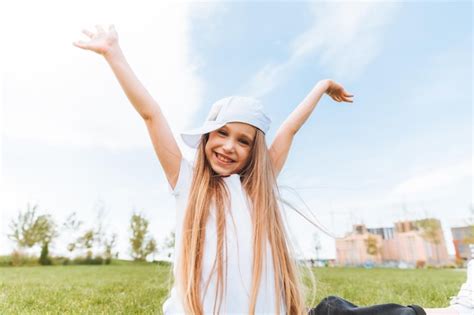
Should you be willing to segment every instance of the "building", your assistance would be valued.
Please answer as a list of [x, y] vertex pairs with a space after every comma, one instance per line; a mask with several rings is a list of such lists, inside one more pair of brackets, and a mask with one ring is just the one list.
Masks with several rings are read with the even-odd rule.
[[[353, 231], [344, 237], [345, 238], [336, 239], [336, 258], [338, 265], [344, 265], [355, 266], [362, 265], [369, 262], [378, 264], [382, 263], [382, 258], [380, 248], [382, 242], [382, 238], [380, 235], [369, 233], [365, 225], [353, 225]], [[372, 251], [368, 250], [369, 246], [370, 241], [372, 245], [375, 244], [375, 248]]]
[[342, 238], [336, 239], [336, 246], [337, 264], [345, 266], [360, 266], [368, 263], [373, 264], [396, 264], [403, 263], [412, 266], [422, 266], [426, 264], [435, 265], [442, 265], [449, 262], [449, 258], [441, 226], [440, 221], [436, 219], [426, 219], [415, 221], [406, 221], [396, 222], [394, 227], [366, 228], [365, 225], [354, 225], [352, 231]]
[[474, 225], [469, 225], [471, 226], [455, 227], [451, 228], [451, 230], [455, 252], [456, 259], [461, 260], [467, 260], [471, 257], [471, 253], [469, 248], [469, 244], [474, 244]]

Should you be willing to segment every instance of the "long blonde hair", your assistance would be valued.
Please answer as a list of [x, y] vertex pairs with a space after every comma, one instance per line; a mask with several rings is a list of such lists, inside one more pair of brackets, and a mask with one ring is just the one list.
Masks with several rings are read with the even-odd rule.
[[[257, 129], [256, 135], [247, 165], [241, 172], [241, 182], [252, 206], [253, 244], [252, 285], [251, 283], [249, 314], [254, 314], [260, 285], [266, 245], [270, 245], [274, 270], [274, 278], [276, 298], [275, 300], [277, 313], [281, 313], [280, 306], [283, 300], [287, 314], [305, 314], [303, 290], [300, 286], [300, 279], [297, 266], [290, 255], [288, 240], [277, 200], [278, 192], [275, 176], [265, 140], [264, 133]], [[177, 271], [177, 288], [183, 297], [186, 314], [203, 314], [201, 280], [205, 281], [205, 290], [209, 284], [210, 279], [201, 279], [204, 244], [206, 233], [206, 225], [212, 205], [216, 210], [217, 244], [216, 256], [211, 274], [216, 273], [217, 279], [213, 313], [219, 313], [225, 289], [225, 281], [224, 276], [226, 269], [224, 259], [226, 212], [229, 206], [229, 193], [221, 177], [213, 171], [205, 155], [205, 146], [209, 136], [205, 134], [198, 148], [193, 177], [184, 219], [182, 241], [180, 248], [181, 253]]]

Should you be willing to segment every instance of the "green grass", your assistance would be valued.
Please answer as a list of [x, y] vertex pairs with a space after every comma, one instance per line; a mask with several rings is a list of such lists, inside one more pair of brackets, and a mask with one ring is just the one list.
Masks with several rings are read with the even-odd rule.
[[[161, 313], [161, 306], [168, 292], [170, 267], [147, 264], [118, 264], [109, 266], [64, 266], [42, 267], [10, 267], [0, 268], [0, 314], [152, 314]], [[314, 270], [317, 278], [317, 291], [308, 295], [308, 306], [312, 305], [310, 297], [315, 297], [314, 303], [329, 295], [338, 295], [359, 305], [366, 305], [382, 303], [417, 304], [427, 307], [440, 307], [447, 306], [449, 296], [456, 294], [466, 275], [464, 271], [448, 270], [345, 269], [339, 268], [319, 268]]]
[[[404, 305], [416, 304], [426, 307], [446, 307], [449, 303], [449, 297], [457, 294], [461, 285], [465, 281], [466, 275], [465, 271], [449, 269], [405, 270], [393, 269], [366, 269], [344, 268], [319, 268], [315, 271], [317, 280], [316, 287], [316, 304], [323, 298], [329, 295], [336, 295], [344, 298], [358, 305], [369, 305], [385, 303], [395, 303]], [[309, 297], [306, 304], [311, 305]]]
[[171, 270], [167, 267], [161, 267], [154, 265], [114, 265], [110, 266], [64, 266], [42, 267], [22, 267], [0, 268], [0, 314], [154, 314], [160, 309], [169, 287], [168, 278]]

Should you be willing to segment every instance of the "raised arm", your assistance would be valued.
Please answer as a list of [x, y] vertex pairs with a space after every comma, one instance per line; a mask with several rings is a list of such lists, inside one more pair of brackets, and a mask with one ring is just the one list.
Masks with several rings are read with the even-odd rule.
[[103, 56], [107, 61], [126, 95], [136, 110], [144, 120], [148, 130], [154, 149], [166, 175], [168, 181], [173, 188], [175, 187], [179, 172], [182, 155], [166, 119], [163, 114], [158, 104], [149, 93], [138, 79], [127, 62], [118, 43], [118, 36], [113, 25], [106, 31], [100, 26], [96, 26], [97, 31], [93, 32], [83, 29], [83, 33], [89, 37], [89, 41], [77, 41], [72, 44], [83, 49], [93, 51]]
[[318, 82], [311, 91], [282, 124], [278, 130], [277, 130], [275, 138], [270, 147], [269, 152], [276, 175], [278, 175], [283, 167], [288, 155], [294, 136], [306, 121], [314, 110], [322, 96], [326, 93], [334, 100], [338, 102], [352, 102], [353, 95], [347, 93], [341, 85], [331, 80], [327, 79]]

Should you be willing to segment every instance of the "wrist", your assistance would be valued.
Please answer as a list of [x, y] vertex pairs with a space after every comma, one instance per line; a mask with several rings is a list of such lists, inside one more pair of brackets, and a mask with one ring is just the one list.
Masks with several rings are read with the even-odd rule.
[[332, 80], [330, 79], [322, 79], [324, 80], [320, 80], [317, 84], [318, 86], [322, 87], [325, 93], [328, 92], [332, 83]]
[[117, 44], [111, 44], [107, 49], [102, 52], [103, 57], [108, 61], [109, 61], [121, 56], [122, 54], [122, 52], [120, 46]]

